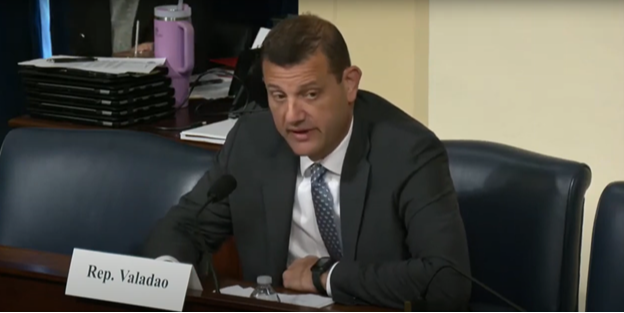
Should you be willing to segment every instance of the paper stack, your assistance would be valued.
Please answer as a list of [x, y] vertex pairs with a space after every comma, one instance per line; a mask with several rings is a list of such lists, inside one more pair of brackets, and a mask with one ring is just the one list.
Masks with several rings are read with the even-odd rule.
[[[312, 294], [301, 294], [295, 295], [278, 293], [281, 303], [287, 303], [296, 305], [301, 306], [309, 307], [318, 309], [332, 304], [335, 302], [330, 298]], [[224, 294], [242, 297], [250, 297], [254, 289], [250, 287], [244, 288], [238, 285], [221, 288], [221, 293]]]

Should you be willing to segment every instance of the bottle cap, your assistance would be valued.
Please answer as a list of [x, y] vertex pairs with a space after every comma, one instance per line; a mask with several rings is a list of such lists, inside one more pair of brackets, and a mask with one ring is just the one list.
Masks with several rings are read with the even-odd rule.
[[257, 279], [257, 284], [268, 285], [270, 285], [272, 282], [272, 277], [270, 276], [258, 276]]
[[170, 5], [158, 6], [154, 8], [154, 14], [156, 18], [163, 19], [173, 19], [171, 20], [179, 19], [183, 19], [190, 18], [192, 14], [191, 7], [186, 4], [184, 4], [183, 10], [178, 10], [178, 5]]

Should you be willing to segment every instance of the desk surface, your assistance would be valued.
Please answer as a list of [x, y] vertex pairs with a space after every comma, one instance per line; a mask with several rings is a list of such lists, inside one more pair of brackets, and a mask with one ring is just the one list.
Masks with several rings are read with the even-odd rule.
[[[206, 100], [200, 99], [191, 99], [189, 107], [176, 110], [175, 116], [152, 123], [126, 127], [116, 129], [140, 131], [152, 133], [181, 142], [187, 144], [211, 150], [216, 150], [220, 149], [221, 145], [210, 144], [206, 143], [187, 141], [180, 140], [180, 132], [184, 130], [190, 125], [199, 122], [213, 123], [225, 119], [228, 115], [219, 113], [227, 112], [230, 104], [227, 102], [217, 102], [209, 104], [205, 104]], [[95, 126], [33, 117], [28, 115], [24, 115], [9, 120], [9, 126], [13, 128], [26, 127], [54, 128], [69, 129], [112, 129], [101, 126]], [[195, 109], [201, 104], [200, 110]]]
[[[145, 308], [108, 302], [65, 296], [65, 288], [71, 256], [0, 246], [0, 294], [3, 298], [0, 302], [0, 311], [145, 311]], [[208, 279], [203, 285], [208, 288], [203, 292], [189, 291], [184, 307], [185, 311], [309, 311], [311, 308], [232, 296], [215, 294], [209, 291], [210, 284]], [[320, 310], [323, 311], [379, 311], [384, 309], [373, 307], [331, 305]], [[221, 281], [222, 287], [234, 285], [250, 286], [250, 284], [228, 279]], [[277, 290], [282, 293], [286, 290]]]

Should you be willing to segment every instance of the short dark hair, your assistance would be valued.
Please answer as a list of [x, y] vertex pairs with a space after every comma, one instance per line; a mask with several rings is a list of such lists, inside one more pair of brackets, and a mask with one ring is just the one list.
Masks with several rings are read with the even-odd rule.
[[322, 52], [328, 60], [330, 72], [336, 76], [338, 82], [341, 82], [343, 71], [351, 65], [350, 57], [346, 43], [342, 35], [335, 25], [317, 16], [309, 14], [305, 14], [289, 18], [278, 23], [269, 33], [263, 42], [262, 49], [262, 60], [267, 60], [272, 63], [283, 67], [292, 66], [302, 63], [315, 53], [320, 48]]

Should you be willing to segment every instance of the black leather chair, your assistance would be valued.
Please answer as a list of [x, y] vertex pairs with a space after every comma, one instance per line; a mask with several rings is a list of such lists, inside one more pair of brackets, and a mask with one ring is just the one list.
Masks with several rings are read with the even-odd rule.
[[190, 190], [212, 163], [213, 155], [210, 151], [183, 144], [151, 134], [116, 130], [56, 130], [54, 129], [15, 129], [7, 135], [0, 151], [0, 245], [19, 247], [65, 254], [71, 254], [74, 247], [131, 255], [140, 253], [140, 248], [157, 219], [161, 218], [182, 195]]
[[[472, 275], [527, 311], [577, 311], [580, 252], [584, 197], [591, 180], [591, 172], [587, 165], [543, 155], [500, 144], [477, 141], [445, 141], [449, 156], [451, 172], [457, 192], [468, 239]], [[473, 283], [471, 306], [475, 311], [508, 311], [513, 310]]]
[[591, 312], [607, 311], [611, 312], [624, 311], [624, 182], [614, 182], [607, 186], [600, 197], [594, 222], [588, 281], [586, 311]]
[[211, 28], [209, 31], [209, 38], [206, 39], [210, 44], [208, 55], [211, 59], [238, 57], [241, 53], [247, 49], [250, 49], [260, 28], [255, 26], [228, 21], [221, 19], [216, 19], [211, 22]]

